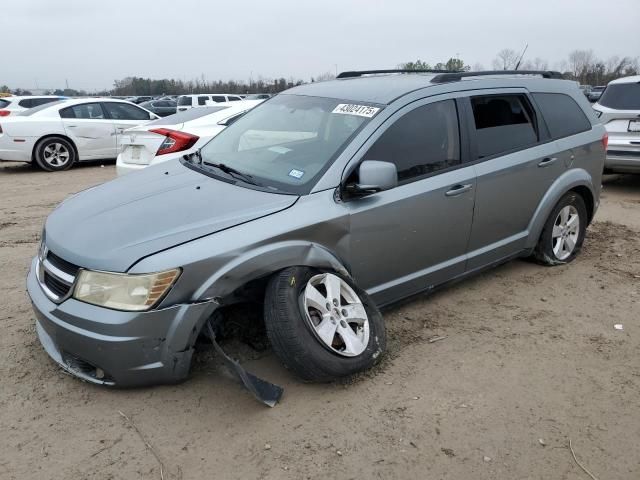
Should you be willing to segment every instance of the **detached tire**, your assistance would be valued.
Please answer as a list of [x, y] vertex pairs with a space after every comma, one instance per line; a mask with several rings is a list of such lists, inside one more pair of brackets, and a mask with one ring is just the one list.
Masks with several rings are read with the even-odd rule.
[[46, 171], [60, 171], [69, 169], [76, 162], [76, 152], [74, 146], [67, 139], [60, 137], [48, 137], [38, 142], [35, 148], [34, 153], [35, 161], [38, 167]]
[[327, 382], [368, 369], [378, 362], [386, 347], [386, 336], [383, 318], [367, 294], [346, 278], [331, 272], [321, 272], [305, 267], [290, 267], [274, 275], [267, 285], [264, 308], [265, 324], [268, 337], [276, 354], [286, 367], [303, 380], [315, 382]]
[[577, 192], [569, 192], [560, 199], [547, 220], [533, 255], [538, 263], [549, 266], [561, 265], [573, 261], [580, 251], [584, 240], [588, 220], [586, 207], [583, 199]]

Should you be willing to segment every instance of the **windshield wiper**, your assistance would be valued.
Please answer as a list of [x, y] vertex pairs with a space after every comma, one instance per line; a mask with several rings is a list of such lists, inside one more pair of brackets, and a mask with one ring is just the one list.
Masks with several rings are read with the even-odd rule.
[[242, 172], [234, 168], [229, 166], [222, 163], [216, 163], [204, 161], [203, 162], [200, 156], [200, 163], [205, 165], [214, 167], [230, 175], [235, 176], [245, 182], [253, 185], [263, 187], [263, 185], [258, 182], [250, 175]]
[[202, 156], [199, 148], [197, 150], [189, 154], [187, 154], [183, 155], [183, 158], [188, 161], [192, 161], [193, 157], [197, 158], [199, 164], [203, 163]]

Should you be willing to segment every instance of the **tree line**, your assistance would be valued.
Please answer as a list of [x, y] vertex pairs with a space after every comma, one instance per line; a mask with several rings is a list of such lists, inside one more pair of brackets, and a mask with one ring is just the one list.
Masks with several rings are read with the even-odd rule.
[[[640, 60], [636, 57], [626, 57], [612, 56], [606, 59], [599, 59], [592, 50], [575, 50], [569, 53], [568, 58], [556, 63], [552, 69], [560, 71], [565, 79], [573, 80], [585, 85], [605, 85], [613, 79], [640, 74]], [[499, 70], [549, 70], [550, 66], [548, 61], [539, 57], [531, 59], [524, 59], [521, 54], [511, 48], [505, 48], [498, 52], [492, 63], [492, 69]], [[457, 58], [450, 58], [446, 63], [439, 62], [432, 65], [419, 59], [415, 61], [408, 62], [398, 65], [399, 68], [411, 70], [433, 70], [480, 71], [486, 69], [480, 64], [474, 64], [473, 68], [461, 59]]]
[[[172, 95], [206, 93], [229, 93], [236, 94], [259, 93], [277, 93], [305, 82], [299, 79], [289, 78], [268, 79], [260, 78], [248, 81], [222, 80], [209, 81], [204, 78], [190, 80], [168, 79], [154, 79], [138, 77], [127, 77], [120, 80], [115, 80], [113, 89], [89, 93], [84, 90], [68, 89], [56, 89], [45, 92], [49, 94], [69, 96], [104, 95], [108, 96], [165, 95]], [[573, 50], [567, 58], [555, 63], [552, 68], [561, 72], [565, 78], [577, 81], [581, 84], [594, 85], [604, 85], [616, 78], [640, 74], [640, 62], [638, 57], [628, 57], [612, 56], [606, 59], [598, 58], [592, 50]], [[506, 48], [499, 51], [492, 62], [492, 69], [497, 70], [512, 70], [517, 68], [521, 70], [550, 70], [550, 65], [547, 60], [540, 58], [521, 58], [521, 54], [514, 49]], [[444, 62], [430, 63], [419, 59], [399, 64], [398, 68], [412, 70], [429, 70], [480, 71], [485, 69], [482, 64], [476, 63], [472, 66], [456, 56]], [[1, 85], [0, 92], [8, 92], [17, 95], [31, 95], [29, 90], [19, 88], [11, 90], [5, 85]], [[309, 79], [313, 82], [335, 79], [334, 73], [326, 72]]]

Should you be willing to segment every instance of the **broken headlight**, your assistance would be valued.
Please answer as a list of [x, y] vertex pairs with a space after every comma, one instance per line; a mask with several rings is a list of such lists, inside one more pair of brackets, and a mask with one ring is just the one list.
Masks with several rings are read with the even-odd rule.
[[125, 274], [86, 270], [81, 270], [77, 279], [73, 294], [75, 299], [88, 303], [112, 309], [130, 311], [145, 311], [157, 305], [175, 282], [180, 274], [180, 268], [167, 271], [149, 274]]

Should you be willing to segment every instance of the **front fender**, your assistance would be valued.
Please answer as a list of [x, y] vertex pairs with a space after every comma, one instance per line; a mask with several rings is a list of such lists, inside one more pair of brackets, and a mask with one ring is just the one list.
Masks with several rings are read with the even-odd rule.
[[215, 298], [223, 298], [250, 281], [269, 275], [275, 272], [291, 266], [304, 266], [322, 269], [331, 269], [345, 276], [350, 277], [348, 269], [337, 256], [321, 245], [313, 242], [291, 240], [263, 246], [244, 253], [214, 272], [195, 293], [194, 298], [202, 299]]
[[525, 246], [527, 248], [534, 248], [538, 242], [546, 221], [560, 198], [569, 191], [577, 187], [586, 187], [590, 192], [594, 200], [597, 199], [596, 190], [591, 176], [585, 169], [572, 169], [557, 178], [544, 195], [532, 217], [528, 227], [529, 234]]

